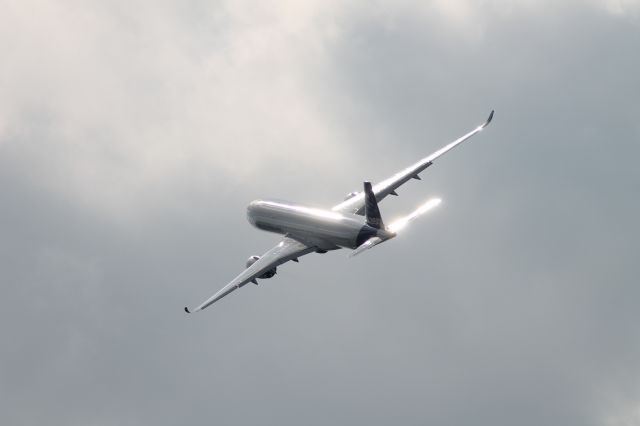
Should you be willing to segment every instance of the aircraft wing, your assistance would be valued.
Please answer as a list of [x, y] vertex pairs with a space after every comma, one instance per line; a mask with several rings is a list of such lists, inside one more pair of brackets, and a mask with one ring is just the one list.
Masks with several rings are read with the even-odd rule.
[[[372, 188], [378, 202], [385, 198], [388, 194], [396, 195], [395, 190], [412, 178], [416, 179], [420, 179], [419, 174], [433, 163], [436, 159], [481, 131], [490, 123], [493, 117], [494, 111], [491, 112], [487, 120], [481, 125], [459, 138], [407, 168], [384, 180], [376, 184]], [[362, 192], [354, 196], [333, 207], [332, 210], [344, 213], [363, 214], [364, 208], [364, 193]]]
[[262, 275], [266, 272], [290, 260], [297, 260], [298, 257], [305, 255], [316, 250], [314, 246], [309, 246], [289, 237], [285, 236], [279, 244], [269, 250], [250, 266], [241, 273], [229, 283], [208, 299], [194, 309], [190, 310], [185, 306], [186, 313], [196, 312], [205, 308], [237, 289], [254, 280]]

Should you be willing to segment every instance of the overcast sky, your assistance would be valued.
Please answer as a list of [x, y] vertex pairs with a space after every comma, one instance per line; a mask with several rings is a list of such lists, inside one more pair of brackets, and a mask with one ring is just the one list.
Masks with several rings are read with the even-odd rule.
[[[491, 425], [640, 426], [640, 225], [640, 1], [634, 0], [534, 1], [472, 0], [394, 1], [188, 1], [0, 0], [0, 399], [1, 425], [329, 425]], [[380, 206], [385, 221], [406, 213], [431, 196], [440, 196], [444, 203], [395, 240], [350, 260], [345, 250], [307, 257], [281, 267], [276, 278], [239, 290], [201, 313], [186, 316], [181, 307], [200, 303], [241, 271], [248, 256], [264, 253], [279, 237], [253, 229], [245, 220], [245, 207], [251, 200], [269, 196], [329, 208], [368, 179], [381, 180], [479, 125], [495, 107], [492, 126], [447, 156]]]

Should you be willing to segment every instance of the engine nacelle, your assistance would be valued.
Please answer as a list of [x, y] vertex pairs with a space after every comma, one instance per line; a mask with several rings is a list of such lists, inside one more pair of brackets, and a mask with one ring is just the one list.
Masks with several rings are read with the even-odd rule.
[[[265, 279], [272, 278], [277, 272], [277, 267], [273, 267], [275, 268], [269, 270], [265, 272], [261, 275], [256, 278]], [[260, 259], [260, 256], [255, 255], [248, 258], [246, 264], [246, 268], [248, 268], [252, 265], [258, 260]]]
[[276, 275], [277, 270], [277, 266], [272, 269], [267, 271], [262, 275], [257, 278], [263, 279], [266, 279], [271, 278], [275, 275]]
[[247, 261], [246, 262], [246, 268], [248, 268], [254, 263], [261, 258], [260, 257], [260, 256], [255, 255], [250, 257], [249, 257]]
[[345, 196], [344, 201], [348, 200], [359, 194], [359, 192], [351, 192], [349, 193]]

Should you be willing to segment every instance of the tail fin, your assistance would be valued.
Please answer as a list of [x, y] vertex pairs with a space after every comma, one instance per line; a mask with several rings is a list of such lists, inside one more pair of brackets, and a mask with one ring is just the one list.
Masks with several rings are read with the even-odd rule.
[[365, 213], [366, 221], [367, 225], [377, 229], [385, 229], [380, 213], [375, 195], [373, 192], [371, 183], [367, 181], [364, 182], [365, 202]]

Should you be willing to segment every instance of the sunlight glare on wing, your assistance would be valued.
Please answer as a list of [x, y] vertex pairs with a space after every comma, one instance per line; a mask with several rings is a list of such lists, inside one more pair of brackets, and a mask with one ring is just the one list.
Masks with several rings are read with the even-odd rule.
[[442, 200], [438, 198], [434, 198], [429, 200], [409, 215], [396, 221], [389, 225], [388, 230], [395, 233], [399, 231], [404, 228], [407, 224], [419, 216], [425, 213], [440, 204]]

